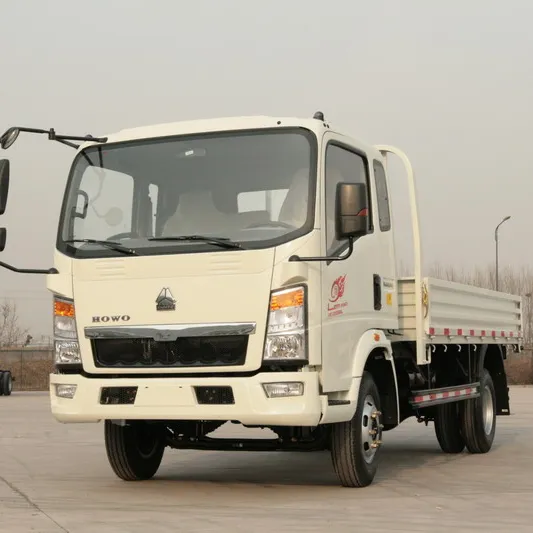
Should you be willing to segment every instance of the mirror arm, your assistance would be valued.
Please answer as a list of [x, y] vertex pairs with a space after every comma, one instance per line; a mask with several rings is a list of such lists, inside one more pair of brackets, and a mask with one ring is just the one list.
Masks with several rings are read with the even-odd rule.
[[348, 238], [349, 243], [348, 252], [345, 256], [334, 256], [312, 257], [301, 257], [297, 255], [293, 255], [289, 258], [289, 262], [296, 262], [319, 261], [329, 261], [327, 262], [336, 261], [343, 261], [347, 259], [352, 255], [354, 246], [354, 240], [353, 236]]
[[53, 140], [55, 140], [60, 143], [68, 146], [75, 149], [78, 149], [80, 145], [66, 140], [59, 138], [57, 138]]
[[2, 267], [13, 272], [25, 274], [59, 274], [58, 270], [54, 268], [46, 269], [21, 269], [0, 261], [0, 267]]

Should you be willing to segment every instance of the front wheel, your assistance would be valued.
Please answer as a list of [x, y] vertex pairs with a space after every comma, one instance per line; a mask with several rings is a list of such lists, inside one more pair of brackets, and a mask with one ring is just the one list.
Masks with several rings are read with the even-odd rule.
[[471, 453], [487, 453], [491, 448], [494, 440], [496, 428], [496, 394], [492, 378], [489, 371], [484, 368], [481, 375], [480, 382], [480, 396], [476, 398], [465, 401], [462, 413], [462, 433], [464, 437], [468, 451]]
[[357, 408], [354, 416], [350, 421], [333, 424], [331, 435], [331, 454], [335, 471], [342, 485], [346, 487], [362, 487], [370, 485], [376, 475], [380, 450], [382, 431], [379, 391], [370, 373], [364, 372], [359, 391]]
[[165, 448], [165, 436], [163, 431], [160, 427], [142, 422], [135, 422], [130, 425], [120, 426], [106, 419], [105, 424], [105, 443], [108, 460], [115, 474], [120, 478], [126, 481], [146, 480], [152, 478], [156, 473], [161, 463]]

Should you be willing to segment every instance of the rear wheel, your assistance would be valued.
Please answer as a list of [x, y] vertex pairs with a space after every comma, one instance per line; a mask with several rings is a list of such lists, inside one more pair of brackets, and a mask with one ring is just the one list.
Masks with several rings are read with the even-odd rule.
[[461, 432], [461, 425], [460, 408], [458, 402], [440, 405], [436, 407], [435, 419], [434, 423], [436, 436], [440, 446], [443, 452], [455, 454], [460, 453], [465, 449], [465, 442]]
[[371, 484], [376, 474], [380, 452], [382, 430], [379, 393], [376, 385], [370, 373], [364, 372], [360, 387], [357, 408], [354, 416], [350, 421], [333, 424], [331, 435], [331, 454], [335, 471], [342, 485], [346, 487], [363, 487]]
[[480, 397], [465, 401], [461, 419], [462, 425], [462, 430], [468, 451], [471, 453], [487, 453], [491, 448], [494, 440], [496, 428], [496, 397], [495, 390], [492, 378], [488, 370], [484, 368], [480, 378]]
[[4, 394], [4, 387], [3, 380], [5, 372], [4, 371], [0, 371], [0, 396], [3, 396]]
[[105, 443], [108, 460], [115, 474], [120, 478], [126, 481], [144, 480], [149, 479], [155, 475], [161, 463], [165, 448], [165, 434], [161, 427], [143, 422], [135, 422], [130, 425], [120, 426], [106, 419], [105, 424]]

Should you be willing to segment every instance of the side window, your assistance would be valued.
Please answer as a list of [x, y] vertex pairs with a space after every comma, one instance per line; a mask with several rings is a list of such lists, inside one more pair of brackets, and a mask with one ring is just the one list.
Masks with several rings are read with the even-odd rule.
[[134, 185], [132, 176], [123, 173], [96, 167], [87, 167], [82, 176], [80, 184], [80, 191], [83, 196], [79, 196], [77, 200], [78, 207], [77, 212], [83, 212], [86, 208], [86, 216], [74, 218], [74, 237], [79, 238], [107, 239], [114, 235], [125, 232], [130, 232], [132, 227], [132, 218]]
[[275, 190], [252, 191], [239, 193], [237, 197], [238, 205], [238, 212], [241, 213], [253, 211], [267, 211], [271, 221], [277, 221], [279, 216], [280, 211], [289, 189], [277, 189]]
[[325, 173], [325, 201], [326, 223], [326, 243], [327, 255], [331, 255], [344, 243], [337, 240], [335, 234], [335, 205], [337, 184], [342, 182], [355, 183], [363, 183], [368, 185], [367, 166], [363, 156], [334, 144], [329, 144], [326, 150]]
[[239, 193], [237, 197], [238, 205], [238, 212], [262, 211], [266, 210], [267, 206], [267, 195], [266, 191], [251, 191], [249, 192], [243, 192]]
[[151, 202], [151, 226], [152, 236], [156, 236], [156, 231], [157, 225], [159, 189], [158, 185], [154, 184], [150, 184], [148, 190], [149, 197]]
[[391, 222], [389, 201], [388, 194], [385, 171], [383, 165], [378, 161], [374, 160], [373, 165], [376, 188], [377, 199], [379, 218], [380, 230], [383, 232], [387, 231], [391, 229]]

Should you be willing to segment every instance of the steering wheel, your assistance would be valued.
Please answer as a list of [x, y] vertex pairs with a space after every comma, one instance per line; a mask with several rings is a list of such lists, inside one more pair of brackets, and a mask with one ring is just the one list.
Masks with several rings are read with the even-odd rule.
[[263, 227], [282, 227], [288, 229], [294, 229], [294, 226], [284, 222], [280, 221], [270, 221], [268, 222], [260, 223], [256, 223], [246, 227], [245, 229], [249, 229]]

